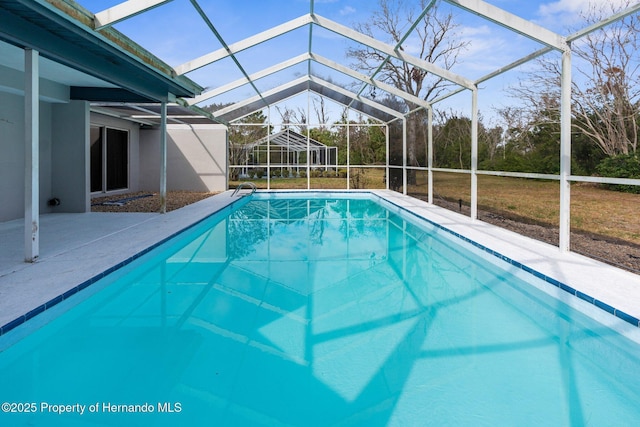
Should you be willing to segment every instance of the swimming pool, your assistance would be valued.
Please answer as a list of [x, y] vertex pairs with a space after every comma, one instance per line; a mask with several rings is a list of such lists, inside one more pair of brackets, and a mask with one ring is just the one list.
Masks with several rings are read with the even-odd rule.
[[592, 320], [587, 311], [570, 307], [547, 293], [545, 284], [441, 230], [369, 195], [308, 199], [306, 195], [256, 194], [237, 203], [229, 215], [217, 214], [74, 296], [64, 303], [32, 319], [47, 325], [37, 329], [30, 321], [0, 338], [0, 401], [14, 404], [0, 415], [0, 425], [200, 425], [298, 425], [629, 425], [639, 418], [640, 377], [639, 344]]

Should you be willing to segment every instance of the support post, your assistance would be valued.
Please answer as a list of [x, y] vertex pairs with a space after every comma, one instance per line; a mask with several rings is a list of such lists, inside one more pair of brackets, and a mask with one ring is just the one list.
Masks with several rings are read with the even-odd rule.
[[347, 151], [346, 155], [347, 165], [347, 190], [351, 189], [350, 188], [350, 128], [349, 111], [347, 108], [347, 112], [346, 117], [347, 117], [346, 136], [346, 143]]
[[402, 128], [403, 148], [402, 146], [403, 153], [402, 157], [403, 157], [402, 161], [403, 167], [403, 194], [406, 195], [407, 193], [408, 176], [407, 171], [407, 121], [406, 117], [403, 117]]
[[325, 146], [324, 151], [324, 156], [325, 172], [328, 171], [328, 146]]
[[431, 106], [427, 109], [428, 115], [428, 146], [427, 150], [428, 172], [428, 203], [433, 204], [433, 144], [433, 111]]
[[160, 169], [160, 213], [165, 214], [166, 212], [167, 181], [167, 110], [167, 104], [164, 100], [161, 104], [160, 142], [161, 150]]
[[[269, 106], [267, 110], [268, 114], [267, 139], [267, 152], [266, 156], [267, 156], [266, 162], [267, 166], [267, 190], [271, 189], [270, 184], [271, 186], [271, 154], [270, 143], [271, 111]], [[289, 149], [289, 134], [287, 131], [287, 149]]]
[[25, 262], [36, 262], [39, 256], [39, 125], [39, 52], [32, 49], [25, 49], [25, 170], [25, 184], [24, 224]]
[[306, 115], [307, 145], [306, 149], [307, 155], [307, 190], [311, 190], [311, 179], [310, 154], [310, 129], [309, 125], [310, 119], [309, 121], [310, 114], [309, 116], [310, 108], [310, 92], [307, 92], [307, 106]]
[[559, 246], [560, 252], [568, 252], [570, 249], [570, 183], [569, 179], [571, 172], [571, 83], [572, 79], [571, 74], [571, 50], [569, 45], [562, 55], [561, 86], [560, 127], [560, 200]]
[[470, 213], [470, 217], [472, 221], [476, 220], [478, 216], [477, 214], [478, 194], [478, 177], [477, 173], [478, 161], [478, 125], [479, 121], [478, 114], [478, 90], [476, 85], [472, 91], [472, 112], [471, 135], [471, 190]]
[[226, 174], [225, 177], [225, 184], [224, 188], [229, 189], [230, 180], [229, 179], [229, 167], [231, 158], [230, 157], [230, 148], [229, 133], [230, 129], [229, 125], [226, 125], [225, 136], [225, 148], [226, 146], [225, 155]]
[[385, 182], [386, 190], [390, 190], [390, 169], [389, 165], [390, 161], [390, 143], [389, 126], [387, 122], [385, 125], [385, 143], [386, 157]]

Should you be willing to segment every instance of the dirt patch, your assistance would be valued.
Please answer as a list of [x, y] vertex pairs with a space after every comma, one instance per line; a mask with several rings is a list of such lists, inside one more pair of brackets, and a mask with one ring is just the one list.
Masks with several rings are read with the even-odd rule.
[[[124, 194], [100, 197], [92, 199], [91, 208], [91, 212], [160, 212], [161, 203], [158, 192], [142, 192]], [[167, 211], [172, 211], [212, 196], [219, 193], [205, 192], [175, 191], [169, 191], [167, 194]]]
[[[612, 237], [579, 231], [572, 231], [570, 238], [572, 251], [614, 266], [625, 269], [640, 275], [640, 245]], [[492, 212], [478, 208], [478, 219], [540, 241], [557, 246], [559, 242], [559, 231], [557, 226], [549, 224], [538, 223], [507, 213]], [[434, 204], [465, 215], [470, 215], [469, 206], [458, 202], [440, 199], [434, 200]]]

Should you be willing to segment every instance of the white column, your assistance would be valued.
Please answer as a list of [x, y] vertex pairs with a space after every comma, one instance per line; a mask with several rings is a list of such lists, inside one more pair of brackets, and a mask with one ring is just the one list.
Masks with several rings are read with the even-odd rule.
[[225, 186], [224, 188], [228, 190], [229, 188], [229, 179], [230, 151], [230, 147], [229, 134], [230, 128], [227, 124], [226, 126], [225, 135], [225, 145], [226, 149], [225, 156], [226, 173], [225, 178]]
[[403, 170], [403, 194], [406, 195], [407, 193], [407, 135], [407, 121], [406, 117], [403, 117], [402, 127], [403, 149], [403, 157], [402, 161], [403, 167], [402, 172]]
[[385, 171], [386, 183], [386, 189], [389, 190], [390, 188], [390, 166], [389, 168], [390, 158], [390, 142], [389, 127], [388, 123], [386, 124], [385, 125], [385, 138], [386, 160], [386, 167]]
[[563, 53], [562, 58], [561, 97], [560, 118], [561, 122], [560, 127], [560, 206], [559, 243], [559, 248], [561, 252], [566, 252], [570, 250], [570, 183], [569, 179], [571, 172], [571, 61], [571, 51], [568, 47]]
[[433, 111], [430, 105], [428, 109], [428, 151], [427, 155], [428, 161], [428, 203], [433, 205], [433, 170], [432, 172], [433, 164]]
[[25, 249], [25, 262], [35, 262], [39, 256], [39, 135], [39, 53], [31, 49], [25, 49], [25, 184], [24, 227]]
[[347, 108], [347, 112], [346, 117], [347, 117], [346, 136], [346, 143], [347, 151], [346, 155], [347, 167], [347, 190], [351, 189], [350, 188], [350, 128], [349, 111]]
[[310, 122], [309, 118], [310, 106], [310, 93], [308, 90], [307, 95], [307, 105], [306, 116], [307, 138], [307, 149], [306, 147], [307, 153], [307, 190], [311, 189], [311, 180], [310, 173], [311, 175], [310, 162], [310, 128], [309, 126]]
[[[267, 167], [267, 190], [271, 189], [270, 185], [271, 179], [271, 169], [270, 164], [271, 166], [270, 159], [271, 155], [270, 148], [270, 137], [271, 115], [270, 105], [267, 109], [267, 149], [267, 157], [266, 161]], [[289, 134], [287, 131], [287, 151], [289, 151]], [[254, 156], [254, 164], [255, 162], [255, 158]], [[259, 155], [258, 158], [259, 160]]]
[[478, 161], [478, 121], [479, 123], [478, 114], [478, 90], [476, 86], [472, 91], [472, 112], [471, 135], [471, 196], [470, 217], [472, 221], [477, 220], [478, 185], [477, 169]]
[[324, 148], [325, 153], [325, 157], [324, 161], [325, 165], [325, 171], [328, 171], [328, 146], [325, 146], [325, 150]]
[[164, 100], [161, 104], [160, 142], [161, 147], [160, 172], [160, 200], [161, 204], [160, 213], [166, 213], [167, 180], [167, 104]]

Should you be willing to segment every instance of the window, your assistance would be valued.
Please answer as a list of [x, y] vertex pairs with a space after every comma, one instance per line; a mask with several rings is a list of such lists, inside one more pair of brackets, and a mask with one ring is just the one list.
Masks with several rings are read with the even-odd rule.
[[105, 192], [128, 188], [128, 169], [129, 137], [127, 131], [110, 128], [95, 126], [91, 126], [90, 131], [90, 186], [91, 192]]

